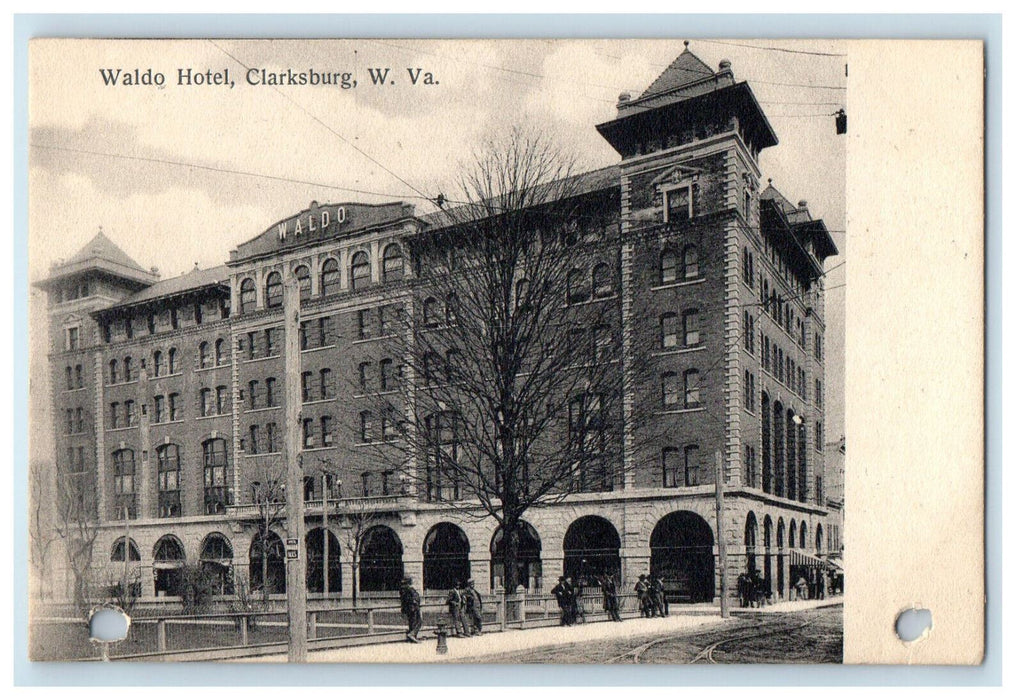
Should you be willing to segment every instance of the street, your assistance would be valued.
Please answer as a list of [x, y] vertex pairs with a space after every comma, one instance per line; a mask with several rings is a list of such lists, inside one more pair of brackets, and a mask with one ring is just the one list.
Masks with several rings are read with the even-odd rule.
[[683, 629], [673, 633], [615, 639], [594, 640], [586, 644], [568, 644], [542, 647], [521, 651], [458, 659], [464, 663], [492, 663], [599, 664], [622, 663], [667, 664], [709, 663], [842, 663], [842, 605], [783, 613], [760, 613], [742, 614], [713, 625], [713, 629]]

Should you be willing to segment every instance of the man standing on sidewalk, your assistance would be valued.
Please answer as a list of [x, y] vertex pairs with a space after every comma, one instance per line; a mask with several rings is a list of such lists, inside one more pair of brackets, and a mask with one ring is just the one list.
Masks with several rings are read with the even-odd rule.
[[471, 628], [471, 634], [474, 635], [482, 634], [483, 628], [482, 614], [483, 604], [480, 593], [474, 587], [474, 581], [470, 578], [466, 583], [466, 587], [463, 593], [464, 597], [466, 615]]
[[420, 643], [418, 636], [423, 624], [421, 613], [421, 602], [419, 594], [412, 586], [412, 577], [404, 577], [399, 591], [400, 597], [401, 613], [407, 618], [409, 630], [406, 636], [409, 642]]
[[447, 604], [452, 627], [452, 636], [457, 637], [462, 636], [469, 637], [470, 633], [465, 617], [464, 610], [464, 599], [458, 583], [455, 581], [448, 595]]

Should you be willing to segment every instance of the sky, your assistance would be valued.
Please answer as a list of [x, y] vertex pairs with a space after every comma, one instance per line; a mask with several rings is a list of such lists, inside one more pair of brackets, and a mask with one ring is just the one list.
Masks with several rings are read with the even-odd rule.
[[[682, 40], [381, 41], [33, 41], [30, 51], [29, 279], [40, 280], [53, 262], [72, 256], [100, 230], [145, 268], [157, 267], [164, 278], [226, 262], [230, 250], [312, 202], [409, 201], [423, 214], [435, 210], [426, 198], [456, 191], [452, 183], [476, 147], [518, 125], [543, 131], [571, 157], [580, 171], [614, 164], [620, 158], [593, 127], [614, 117], [619, 93], [640, 94], [685, 47]], [[841, 252], [826, 262], [827, 316], [827, 432], [829, 441], [843, 435], [844, 368], [844, 260], [846, 137], [836, 135], [833, 113], [845, 104], [844, 41], [692, 40], [688, 48], [712, 68], [728, 58], [737, 81], [748, 81], [781, 142], [760, 155], [764, 187], [768, 178], [792, 201], [807, 200], [812, 214], [826, 222]], [[356, 87], [248, 85], [248, 70], [351, 73]], [[178, 85], [179, 69], [196, 73], [227, 71], [235, 86]], [[45, 341], [33, 323], [31, 376], [45, 375]], [[123, 84], [124, 74], [164, 75], [164, 87]], [[44, 413], [45, 394], [35, 382], [31, 395], [33, 417]], [[369, 68], [391, 69], [383, 86], [370, 83]], [[30, 299], [32, 318], [42, 320], [41, 294], [33, 290]], [[117, 86], [106, 85], [100, 69], [121, 70]]]

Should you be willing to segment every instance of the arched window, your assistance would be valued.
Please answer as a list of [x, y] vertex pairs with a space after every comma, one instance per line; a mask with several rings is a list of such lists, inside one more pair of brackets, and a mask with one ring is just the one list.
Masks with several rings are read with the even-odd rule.
[[699, 278], [699, 269], [698, 252], [695, 246], [688, 246], [683, 250], [684, 270], [684, 279], [688, 281]]
[[219, 365], [226, 363], [227, 358], [224, 352], [224, 339], [217, 339], [214, 346], [214, 355], [216, 364]]
[[[114, 544], [111, 553], [110, 562], [125, 562], [125, 538], [121, 536]], [[127, 561], [141, 561], [139, 550], [134, 540], [128, 539]]]
[[588, 291], [585, 282], [585, 276], [581, 269], [573, 269], [568, 273], [567, 282], [567, 299], [569, 304], [585, 302], [588, 298]]
[[423, 358], [423, 376], [425, 384], [429, 386], [438, 383], [441, 379], [442, 369], [441, 358], [436, 352], [428, 351]]
[[360, 390], [365, 392], [370, 390], [370, 374], [371, 362], [363, 362], [358, 365], [358, 377]]
[[432, 328], [439, 326], [441, 321], [438, 301], [432, 296], [423, 300], [423, 322], [425, 327]]
[[185, 561], [184, 550], [179, 540], [171, 535], [166, 535], [159, 540], [154, 549], [154, 567], [155, 589], [158, 595], [181, 595], [181, 579], [180, 570]]
[[218, 533], [212, 533], [203, 540], [200, 552], [200, 565], [211, 584], [213, 595], [219, 595], [232, 594], [234, 589], [231, 573], [231, 568], [233, 556], [233, 548], [225, 536]]
[[300, 302], [307, 301], [311, 298], [312, 291], [310, 271], [307, 265], [301, 265], [295, 268], [294, 273], [299, 285], [299, 296]]
[[226, 441], [221, 438], [213, 438], [202, 443], [203, 460], [204, 502], [204, 513], [209, 514], [220, 514], [225, 512], [227, 503], [226, 488], [227, 452]]
[[266, 279], [266, 308], [273, 308], [283, 306], [283, 299], [284, 291], [282, 278], [279, 272], [274, 271], [269, 274]]
[[665, 349], [675, 348], [677, 345], [677, 316], [673, 311], [662, 315], [660, 320], [661, 334], [661, 347]]
[[256, 286], [254, 280], [250, 278], [246, 278], [241, 282], [240, 289], [240, 302], [239, 304], [241, 313], [248, 313], [254, 311], [256, 307]]
[[756, 569], [756, 562], [755, 557], [757, 530], [757, 522], [755, 516], [751, 510], [747, 515], [745, 529], [744, 541], [746, 553], [746, 572], [752, 574]]
[[159, 377], [164, 373], [163, 354], [160, 350], [153, 351], [153, 359], [152, 368], [154, 377]]
[[168, 373], [173, 374], [177, 373], [179, 369], [177, 363], [177, 352], [176, 348], [171, 347], [168, 351]]
[[401, 248], [398, 244], [393, 243], [388, 245], [384, 248], [382, 259], [383, 279], [386, 282], [401, 280], [404, 276], [404, 260]]
[[659, 278], [660, 284], [667, 284], [674, 283], [678, 277], [678, 262], [676, 254], [672, 249], [666, 249], [661, 253], [660, 262], [660, 271]]
[[605, 263], [599, 263], [593, 267], [592, 275], [593, 295], [594, 298], [602, 298], [611, 296], [613, 293], [613, 283], [611, 270], [610, 266]]
[[199, 344], [198, 352], [199, 368], [206, 368], [210, 366], [210, 351], [209, 342], [204, 341]]
[[367, 288], [371, 281], [371, 272], [369, 256], [365, 251], [358, 251], [351, 257], [351, 289], [356, 290]]
[[118, 383], [119, 379], [119, 370], [118, 372], [119, 363], [117, 359], [111, 359], [109, 362], [109, 383], [114, 384]]
[[689, 369], [683, 374], [684, 396], [684, 407], [689, 408], [698, 407], [700, 404], [700, 382], [699, 371], [696, 369]]
[[337, 260], [333, 258], [329, 258], [323, 264], [321, 270], [321, 277], [320, 292], [321, 296], [328, 296], [336, 294], [340, 291], [340, 278], [339, 265]]
[[667, 408], [674, 407], [678, 402], [678, 397], [677, 374], [674, 372], [666, 372], [662, 374], [661, 381], [662, 405]]
[[329, 399], [333, 397], [334, 393], [334, 388], [331, 369], [327, 368], [320, 369], [320, 399]]
[[131, 357], [125, 357], [123, 361], [123, 365], [124, 373], [123, 379], [126, 383], [134, 380], [134, 370], [133, 361]]
[[800, 526], [799, 541], [799, 545], [800, 549], [806, 549], [807, 531], [807, 525], [805, 521], [803, 521]]
[[159, 517], [179, 517], [181, 513], [181, 505], [179, 485], [180, 469], [180, 461], [178, 445], [173, 444], [168, 444], [157, 447], [158, 477], [158, 488], [159, 494], [158, 513]]

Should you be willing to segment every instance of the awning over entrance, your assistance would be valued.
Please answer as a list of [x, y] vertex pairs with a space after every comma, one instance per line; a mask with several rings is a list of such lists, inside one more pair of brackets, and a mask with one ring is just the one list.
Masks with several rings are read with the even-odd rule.
[[790, 551], [790, 564], [796, 566], [805, 566], [811, 568], [834, 568], [826, 560], [813, 556], [797, 550]]
[[828, 561], [829, 565], [837, 571], [837, 573], [844, 574], [844, 567], [842, 559], [836, 558], [829, 558]]

